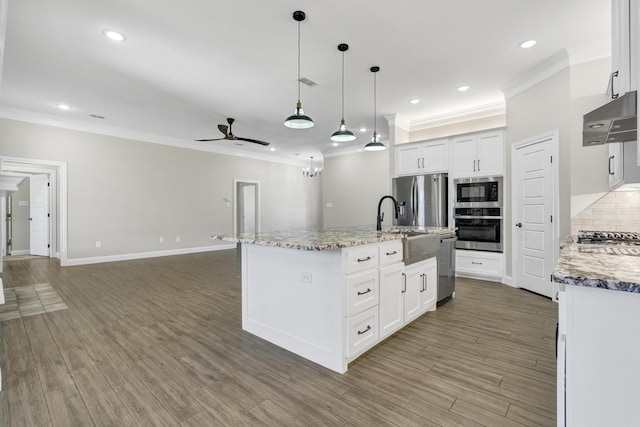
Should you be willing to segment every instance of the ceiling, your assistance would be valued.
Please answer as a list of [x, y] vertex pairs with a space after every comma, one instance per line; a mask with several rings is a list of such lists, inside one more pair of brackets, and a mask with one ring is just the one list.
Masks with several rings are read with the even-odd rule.
[[[0, 116], [77, 128], [200, 149], [303, 160], [347, 147], [360, 147], [370, 141], [373, 124], [373, 77], [369, 67], [376, 65], [382, 67], [377, 76], [377, 128], [384, 141], [389, 135], [385, 115], [395, 114], [413, 129], [429, 118], [505, 103], [501, 89], [562, 49], [606, 57], [610, 42], [611, 0], [406, 0], [400, 1], [364, 0], [246, 0], [224, 1], [202, 0], [120, 0], [98, 1], [74, 0], [0, 0], [8, 8], [0, 85]], [[301, 23], [301, 75], [318, 83], [313, 87], [302, 85], [301, 98], [305, 112], [317, 123], [313, 129], [299, 130], [283, 127], [283, 120], [294, 111], [297, 95], [297, 24], [291, 16], [294, 10], [306, 11], [307, 19]], [[348, 127], [358, 135], [357, 140], [334, 147], [328, 137], [338, 128], [341, 112], [341, 55], [336, 46], [347, 42], [351, 48], [345, 53], [345, 117]], [[231, 140], [197, 144], [194, 139], [222, 137], [216, 126], [228, 117], [235, 117], [234, 132], [238, 136], [269, 141], [274, 151], [256, 144], [235, 145]], [[102, 34], [105, 29], [117, 30], [127, 37], [123, 43], [112, 42]], [[539, 43], [531, 49], [520, 49], [518, 43], [533, 38]], [[55, 108], [58, 102], [72, 106], [67, 112]], [[471, 86], [465, 93], [456, 89], [461, 85]], [[409, 104], [411, 98], [420, 98], [419, 104]]]

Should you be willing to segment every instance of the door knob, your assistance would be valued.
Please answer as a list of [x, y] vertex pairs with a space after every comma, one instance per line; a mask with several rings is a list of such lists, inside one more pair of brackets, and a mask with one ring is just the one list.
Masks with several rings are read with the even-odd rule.
[[522, 227], [522, 223], [520, 222], [515, 224], [516, 226], [521, 228]]

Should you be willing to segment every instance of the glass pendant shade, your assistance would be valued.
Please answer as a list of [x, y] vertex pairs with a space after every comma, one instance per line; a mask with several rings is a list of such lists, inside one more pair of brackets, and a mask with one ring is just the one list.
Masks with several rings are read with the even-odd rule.
[[305, 115], [300, 102], [298, 102], [296, 109], [294, 114], [286, 118], [283, 124], [287, 127], [295, 129], [305, 129], [310, 128], [314, 126], [314, 122], [309, 116]]
[[300, 99], [300, 86], [301, 82], [300, 73], [300, 22], [306, 19], [306, 14], [301, 11], [296, 11], [292, 14], [294, 19], [298, 24], [298, 56], [297, 60], [298, 68], [298, 100], [296, 106], [295, 113], [285, 119], [284, 124], [286, 127], [296, 129], [305, 129], [313, 127], [314, 123], [312, 119], [304, 113]]
[[340, 125], [339, 130], [333, 133], [330, 138], [332, 141], [339, 142], [347, 142], [352, 141], [356, 139], [354, 133], [346, 129], [345, 119], [342, 119]]

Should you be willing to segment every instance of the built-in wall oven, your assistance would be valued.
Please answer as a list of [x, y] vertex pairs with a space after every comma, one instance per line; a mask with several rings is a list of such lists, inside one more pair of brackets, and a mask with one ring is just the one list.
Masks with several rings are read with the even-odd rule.
[[503, 252], [503, 212], [502, 177], [490, 177], [488, 178], [472, 178], [456, 180], [454, 185], [455, 191], [454, 219], [458, 237], [455, 248], [460, 249], [499, 252]]

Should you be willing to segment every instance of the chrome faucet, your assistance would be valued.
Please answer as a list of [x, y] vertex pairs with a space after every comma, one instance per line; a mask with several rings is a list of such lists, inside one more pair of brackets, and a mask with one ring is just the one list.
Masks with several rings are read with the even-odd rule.
[[376, 230], [381, 232], [382, 228], [382, 222], [384, 218], [384, 213], [381, 213], [381, 207], [382, 203], [385, 199], [389, 198], [393, 201], [394, 205], [395, 213], [395, 218], [397, 219], [399, 215], [399, 207], [398, 203], [394, 197], [389, 195], [386, 195], [381, 198], [378, 204], [377, 215], [377, 219]]

